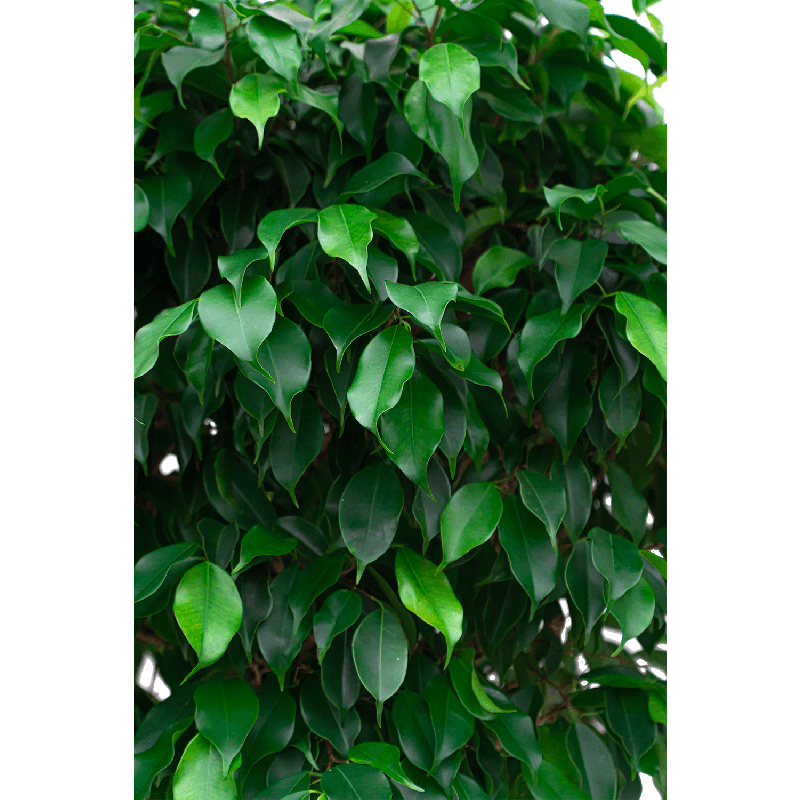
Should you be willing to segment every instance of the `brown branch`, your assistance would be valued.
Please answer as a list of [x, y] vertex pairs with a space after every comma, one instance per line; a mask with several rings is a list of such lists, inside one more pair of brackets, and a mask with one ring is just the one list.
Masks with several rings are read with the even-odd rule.
[[428, 49], [432, 46], [435, 33], [439, 23], [441, 15], [443, 11], [443, 6], [438, 6], [433, 23], [431, 27], [427, 32], [426, 49]]
[[229, 52], [227, 48], [230, 38], [230, 33], [228, 27], [223, 4], [219, 2], [219, 7], [225, 34], [225, 53], [224, 60], [231, 84], [236, 83], [234, 76]]

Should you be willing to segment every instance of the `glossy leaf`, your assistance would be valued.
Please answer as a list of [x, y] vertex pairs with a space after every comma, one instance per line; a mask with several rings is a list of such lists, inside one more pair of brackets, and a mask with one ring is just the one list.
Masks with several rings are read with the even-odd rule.
[[603, 576], [593, 564], [589, 542], [584, 539], [576, 542], [569, 557], [566, 569], [566, 582], [569, 592], [583, 619], [584, 625], [584, 643], [588, 642], [590, 633], [604, 611], [606, 606], [604, 599], [604, 581]]
[[276, 266], [276, 251], [284, 234], [291, 228], [304, 223], [316, 221], [319, 212], [315, 209], [307, 208], [291, 208], [269, 212], [259, 223], [257, 229], [257, 236], [266, 248], [272, 271]]
[[288, 81], [296, 80], [298, 70], [302, 62], [302, 53], [295, 32], [290, 25], [265, 15], [260, 15], [252, 18], [249, 23], [247, 29], [248, 40], [254, 52], [262, 58], [273, 71], [280, 75]]
[[523, 328], [520, 340], [519, 357], [520, 366], [530, 382], [530, 377], [534, 367], [546, 357], [560, 341], [577, 336], [581, 329], [582, 309], [578, 306], [573, 306], [563, 318], [557, 310], [549, 312], [540, 316], [535, 316], [528, 320]]
[[182, 93], [182, 85], [185, 78], [191, 71], [199, 68], [211, 66], [219, 62], [225, 53], [225, 47], [210, 52], [197, 47], [175, 46], [162, 53], [162, 60], [165, 72], [171, 83], [175, 86], [181, 106], [186, 107], [184, 101]]
[[198, 302], [198, 314], [205, 330], [210, 336], [224, 345], [243, 361], [249, 362], [254, 361], [259, 348], [271, 331], [275, 323], [276, 295], [270, 284], [261, 276], [243, 278], [241, 296], [241, 305], [237, 304], [234, 287], [225, 285], [217, 286], [203, 293]]
[[427, 482], [431, 494], [428, 494], [421, 489], [417, 491], [412, 508], [412, 512], [421, 529], [424, 538], [423, 547], [423, 555], [425, 554], [428, 544], [439, 532], [440, 517], [445, 506], [452, 496], [451, 486], [445, 470], [441, 465], [437, 458], [428, 461]]
[[636, 771], [639, 767], [639, 761], [655, 742], [656, 736], [656, 727], [649, 715], [647, 694], [636, 689], [610, 688], [606, 692], [606, 719], [611, 730], [617, 735], [630, 759], [631, 766]]
[[410, 379], [413, 373], [415, 360], [412, 336], [403, 325], [395, 325], [382, 331], [373, 338], [362, 353], [354, 380], [347, 393], [348, 402], [355, 418], [364, 427], [378, 435], [377, 423], [383, 413], [396, 405], [401, 397], [404, 384]]
[[405, 219], [391, 215], [378, 209], [371, 209], [376, 216], [372, 223], [373, 231], [378, 233], [387, 238], [391, 244], [403, 253], [408, 260], [412, 271], [412, 275], [415, 275], [415, 269], [416, 257], [419, 251], [419, 242], [415, 231], [411, 224]]
[[198, 663], [184, 681], [198, 670], [215, 662], [225, 653], [228, 644], [240, 627], [242, 619], [242, 602], [232, 578], [216, 565], [207, 562], [191, 568], [183, 577], [176, 590], [173, 608], [178, 624], [198, 657]]
[[343, 192], [338, 199], [343, 201], [355, 195], [371, 191], [383, 185], [393, 178], [402, 175], [413, 176], [430, 182], [426, 175], [418, 170], [403, 154], [392, 152], [388, 152], [372, 163], [355, 173], [348, 181]]
[[480, 88], [480, 65], [476, 57], [460, 45], [453, 43], [441, 43], [427, 49], [420, 58], [420, 77], [434, 98], [448, 107], [461, 122], [463, 127], [463, 112], [464, 106], [469, 97]]
[[216, 747], [222, 757], [222, 769], [224, 774], [228, 775], [232, 761], [239, 752], [258, 715], [258, 699], [250, 686], [244, 682], [232, 680], [213, 680], [201, 684], [195, 692], [195, 721], [199, 733]]
[[232, 574], [234, 578], [255, 561], [291, 553], [297, 545], [297, 539], [280, 531], [269, 530], [260, 525], [256, 525], [247, 532], [241, 540], [240, 559]]
[[349, 204], [347, 205], [331, 205], [319, 212], [318, 219], [318, 236], [320, 245], [327, 254], [334, 258], [341, 258], [355, 268], [368, 292], [372, 292], [367, 272], [367, 246], [373, 238], [372, 223], [376, 216], [373, 212], [361, 206]]
[[532, 601], [532, 613], [556, 586], [557, 570], [557, 555], [551, 538], [543, 523], [526, 509], [518, 497], [510, 496], [503, 500], [503, 511], [499, 526], [499, 537], [501, 545], [508, 555], [512, 572]]
[[138, 232], [144, 229], [148, 222], [150, 210], [147, 196], [141, 187], [135, 184], [134, 187], [134, 232]]
[[320, 782], [320, 786], [328, 800], [392, 800], [392, 791], [389, 782], [385, 775], [377, 767], [354, 764], [340, 764], [331, 769], [324, 772]]
[[220, 176], [224, 179], [224, 174], [217, 164], [215, 156], [216, 148], [230, 138], [234, 128], [234, 118], [229, 109], [224, 108], [211, 114], [200, 122], [194, 132], [194, 149], [198, 157], [211, 164]]
[[632, 345], [655, 365], [663, 379], [667, 381], [667, 330], [665, 314], [656, 304], [649, 300], [626, 292], [619, 292], [615, 300], [617, 311], [626, 317], [627, 323], [625, 332]]
[[550, 479], [564, 489], [567, 505], [567, 509], [562, 523], [573, 541], [582, 532], [589, 518], [592, 507], [592, 478], [585, 464], [577, 455], [573, 454], [563, 465], [556, 460], [551, 466]]
[[621, 652], [626, 642], [640, 635], [651, 623], [655, 609], [655, 596], [652, 588], [645, 578], [641, 577], [638, 582], [611, 605], [611, 612], [618, 621], [622, 631], [622, 638], [615, 654]]
[[321, 671], [321, 680], [324, 693], [333, 706], [344, 712], [352, 708], [358, 699], [361, 689], [361, 682], [358, 675], [354, 658], [353, 639], [353, 629], [348, 629], [334, 638]]
[[519, 483], [521, 499], [527, 509], [545, 524], [554, 549], [557, 549], [556, 535], [566, 511], [566, 498], [563, 489], [557, 484], [545, 476], [533, 470], [518, 470], [516, 473]]
[[249, 120], [255, 127], [257, 132], [259, 150], [263, 144], [264, 132], [267, 121], [278, 113], [280, 106], [280, 95], [287, 91], [274, 76], [259, 73], [247, 75], [237, 82], [231, 89], [229, 100], [231, 110], [235, 116]]
[[405, 679], [408, 655], [408, 647], [402, 627], [395, 615], [381, 608], [368, 615], [359, 625], [353, 638], [353, 655], [360, 680], [378, 703], [378, 718], [380, 719], [382, 706], [385, 701], [397, 692]]
[[391, 459], [409, 479], [430, 494], [427, 478], [428, 464], [444, 433], [444, 410], [442, 396], [432, 381], [419, 372], [415, 372], [405, 384], [399, 401], [395, 406], [384, 413], [380, 421], [381, 438], [389, 452]]
[[463, 748], [474, 733], [475, 722], [474, 718], [461, 703], [451, 686], [445, 674], [432, 677], [423, 689], [422, 695], [430, 710], [431, 721], [434, 729], [435, 744], [433, 769], [437, 768], [444, 759]]
[[397, 307], [407, 311], [413, 315], [420, 324], [430, 329], [445, 349], [445, 344], [442, 336], [441, 325], [446, 306], [457, 297], [457, 283], [428, 282], [414, 286], [408, 286], [387, 281], [386, 288], [390, 299]]
[[342, 570], [344, 556], [329, 554], [315, 560], [303, 569], [291, 588], [288, 602], [294, 618], [293, 632], [297, 631], [317, 597], [336, 583]]
[[443, 560], [437, 572], [441, 572], [447, 564], [459, 558], [474, 548], [487, 541], [496, 528], [500, 520], [503, 508], [501, 493], [492, 483], [472, 483], [459, 489], [442, 512], [441, 521]]
[[319, 408], [311, 395], [305, 391], [292, 400], [292, 418], [295, 430], [290, 429], [288, 423], [282, 419], [277, 422], [269, 444], [270, 461], [275, 478], [289, 493], [296, 506], [298, 505], [295, 488], [305, 472], [322, 450], [324, 438], [323, 423]]
[[258, 716], [242, 747], [242, 765], [240, 777], [245, 777], [260, 760], [285, 748], [292, 739], [296, 724], [297, 710], [295, 701], [289, 693], [280, 691], [274, 676], [266, 674], [258, 691]]
[[609, 480], [611, 488], [611, 510], [613, 515], [627, 531], [631, 532], [635, 545], [639, 543], [646, 533], [647, 529], [647, 504], [645, 500], [636, 490], [630, 475], [619, 465], [615, 462], [609, 462], [607, 467]]
[[418, 792], [425, 791], [407, 777], [400, 764], [400, 751], [396, 746], [382, 742], [367, 742], [352, 747], [347, 754], [348, 759], [354, 763], [371, 766], [381, 771], [391, 779]]
[[347, 548], [356, 556], [358, 563], [357, 582], [361, 576], [366, 565], [374, 561], [386, 552], [393, 540], [404, 503], [402, 487], [393, 468], [382, 463], [375, 463], [356, 473], [346, 485], [339, 502], [339, 523]]
[[361, 615], [362, 603], [360, 596], [356, 593], [348, 589], [341, 589], [328, 596], [322, 606], [315, 614], [313, 623], [314, 639], [317, 647], [318, 661], [322, 664], [326, 653], [334, 638], [355, 624]]
[[486, 720], [482, 723], [496, 734], [504, 750], [511, 755], [521, 761], [535, 773], [542, 762], [542, 755], [534, 731], [533, 720], [529, 715], [518, 712], [499, 715], [493, 720]]
[[176, 171], [172, 171], [161, 176], [149, 176], [141, 179], [139, 185], [146, 195], [149, 207], [148, 225], [164, 239], [170, 255], [175, 256], [172, 235], [173, 228], [178, 217], [187, 206], [192, 198], [192, 183], [186, 174]]
[[173, 795], [176, 800], [237, 800], [237, 790], [233, 778], [225, 775], [222, 758], [215, 746], [199, 733], [187, 745], [179, 763], [173, 781]]
[[337, 753], [346, 754], [352, 746], [361, 729], [361, 718], [355, 709], [350, 709], [344, 716], [325, 698], [319, 678], [315, 675], [304, 680], [300, 693], [300, 707], [303, 718], [311, 731], [329, 741]]
[[161, 587], [173, 567], [192, 555], [198, 547], [197, 543], [191, 542], [186, 542], [160, 548], [149, 553], [140, 559], [136, 564], [134, 570], [134, 602], [141, 601], [152, 595]]
[[377, 306], [361, 304], [355, 305], [344, 304], [330, 308], [325, 314], [322, 321], [322, 327], [331, 339], [336, 350], [336, 369], [340, 369], [342, 359], [348, 347], [357, 338], [385, 324], [393, 312], [392, 307], [387, 305]]
[[436, 738], [428, 706], [419, 694], [402, 690], [394, 697], [392, 707], [392, 718], [403, 751], [410, 763], [429, 773], [433, 768], [436, 743]]
[[[252, 264], [266, 258], [267, 254], [264, 247], [240, 250], [228, 256], [219, 256], [218, 261], [218, 267], [220, 275], [231, 283], [235, 291], [235, 297], [237, 308], [242, 305], [242, 289], [244, 277], [247, 270]], [[273, 292], [271, 284], [267, 284]]]
[[624, 220], [615, 226], [617, 231], [630, 242], [642, 246], [651, 257], [662, 264], [667, 264], [667, 234], [663, 229], [645, 220]]
[[553, 243], [548, 252], [548, 256], [556, 262], [555, 277], [562, 303], [561, 315], [565, 315], [580, 294], [591, 287], [599, 279], [608, 251], [607, 242], [589, 241], [580, 242], [574, 239], [561, 239]]
[[613, 603], [639, 582], [643, 569], [642, 560], [634, 544], [621, 536], [611, 534], [600, 528], [594, 527], [589, 533], [588, 537], [591, 541], [591, 552], [593, 564], [608, 582], [608, 600]]
[[449, 662], [455, 645], [462, 636], [463, 610], [451, 587], [446, 575], [438, 573], [434, 564], [407, 547], [400, 547], [397, 551], [395, 566], [399, 597], [405, 606], [422, 620], [443, 633], [447, 647], [445, 668]]
[[570, 755], [581, 776], [581, 786], [590, 796], [592, 800], [614, 800], [617, 796], [617, 779], [616, 770], [611, 754], [598, 734], [589, 726], [579, 722], [571, 727], [567, 739]]
[[481, 295], [489, 289], [499, 287], [508, 287], [513, 284], [520, 270], [535, 262], [521, 251], [506, 247], [495, 245], [486, 250], [477, 260], [473, 274], [476, 295]]
[[579, 200], [588, 206], [590, 204], [598, 198], [602, 198], [606, 190], [606, 186], [596, 186], [591, 189], [579, 189], [559, 184], [551, 188], [544, 187], [545, 198], [549, 206], [556, 211], [556, 218], [559, 229], [562, 228], [560, 213], [561, 213], [561, 206], [567, 201], [573, 199]]

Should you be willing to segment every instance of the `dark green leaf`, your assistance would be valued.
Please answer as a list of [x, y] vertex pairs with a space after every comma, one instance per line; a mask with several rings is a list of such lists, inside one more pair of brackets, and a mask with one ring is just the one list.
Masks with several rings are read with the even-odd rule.
[[352, 764], [341, 764], [323, 773], [320, 784], [321, 788], [329, 800], [392, 800], [392, 791], [388, 779], [379, 769], [371, 766]]
[[174, 46], [162, 54], [162, 61], [166, 75], [177, 90], [179, 101], [184, 108], [186, 107], [182, 95], [182, 83], [189, 72], [199, 68], [211, 66], [219, 62], [225, 53], [225, 48], [210, 52], [196, 47]]
[[313, 625], [315, 643], [317, 647], [318, 661], [322, 664], [326, 653], [334, 638], [355, 624], [361, 614], [362, 602], [359, 595], [348, 589], [340, 589], [327, 597], [323, 605], [315, 615]]
[[544, 523], [555, 551], [557, 548], [556, 535], [566, 511], [566, 497], [563, 489], [556, 483], [540, 473], [533, 470], [517, 470], [516, 475], [519, 481], [520, 495], [525, 507]]
[[604, 599], [604, 582], [603, 575], [597, 570], [592, 561], [589, 541], [584, 539], [576, 542], [570, 555], [566, 570], [566, 583], [570, 594], [583, 619], [584, 625], [584, 643], [588, 642], [590, 633], [607, 606]]
[[300, 694], [300, 707], [302, 716], [311, 731], [329, 741], [337, 753], [346, 754], [352, 746], [361, 729], [361, 718], [355, 709], [350, 709], [344, 716], [325, 698], [319, 677], [315, 674], [304, 679]]
[[441, 572], [447, 564], [459, 558], [489, 539], [499, 523], [503, 510], [501, 493], [493, 484], [484, 482], [466, 485], [458, 490], [442, 512], [441, 521], [443, 560], [437, 572]]

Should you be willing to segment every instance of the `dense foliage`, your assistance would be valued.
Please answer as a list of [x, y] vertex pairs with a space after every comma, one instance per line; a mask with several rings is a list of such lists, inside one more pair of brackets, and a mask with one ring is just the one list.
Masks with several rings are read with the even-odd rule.
[[[183, 800], [434, 799], [636, 800], [645, 772], [666, 797], [666, 449], [666, 129], [651, 86], [666, 79], [666, 47], [645, 0], [634, 0], [631, 19], [607, 14], [596, 0], [321, 0], [233, 3], [135, 2], [135, 658], [150, 652], [172, 694], [162, 702], [136, 687], [135, 797]], [[638, 59], [651, 84], [608, 59], [613, 49]]]

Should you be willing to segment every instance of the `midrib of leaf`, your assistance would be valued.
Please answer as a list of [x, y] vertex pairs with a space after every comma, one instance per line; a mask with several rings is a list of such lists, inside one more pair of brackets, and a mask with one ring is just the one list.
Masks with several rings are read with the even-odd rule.
[[205, 650], [206, 629], [209, 617], [211, 590], [211, 568], [207, 563], [205, 573], [206, 578], [205, 585], [206, 590], [205, 595], [205, 601], [203, 611], [203, 628], [200, 642], [201, 648], [198, 656], [199, 660], [198, 664], [202, 663]]
[[378, 690], [381, 697], [384, 693], [383, 678], [383, 646], [384, 620], [385, 610], [381, 609], [380, 614], [378, 652]]

